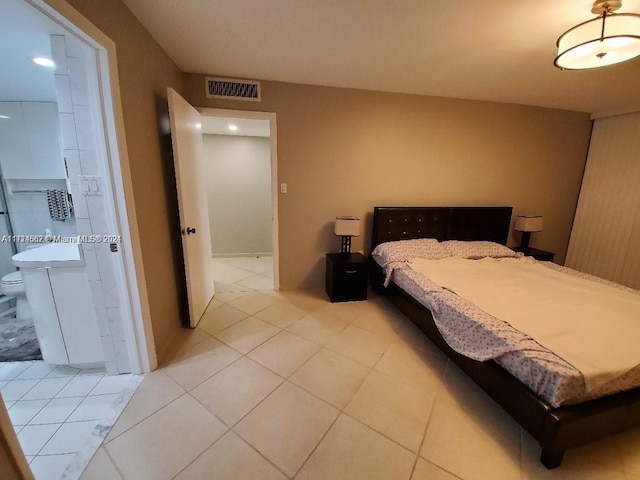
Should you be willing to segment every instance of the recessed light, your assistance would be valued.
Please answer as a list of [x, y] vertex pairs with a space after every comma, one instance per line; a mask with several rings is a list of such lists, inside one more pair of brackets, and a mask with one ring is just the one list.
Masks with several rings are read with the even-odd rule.
[[238, 129], [238, 127], [236, 125], [232, 124], [231, 123], [228, 127], [229, 130], [232, 131], [237, 131]]
[[0, 119], [9, 119], [12, 117], [4, 115], [0, 115]]
[[51, 59], [44, 57], [33, 57], [32, 60], [35, 63], [42, 66], [49, 67], [54, 67], [54, 63]]

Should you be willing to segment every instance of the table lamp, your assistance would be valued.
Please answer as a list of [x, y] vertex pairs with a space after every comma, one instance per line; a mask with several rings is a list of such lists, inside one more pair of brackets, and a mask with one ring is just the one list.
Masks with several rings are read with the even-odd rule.
[[359, 236], [359, 217], [347, 216], [338, 216], [336, 219], [334, 232], [336, 236], [341, 236], [341, 254], [350, 254], [351, 246], [351, 238]]

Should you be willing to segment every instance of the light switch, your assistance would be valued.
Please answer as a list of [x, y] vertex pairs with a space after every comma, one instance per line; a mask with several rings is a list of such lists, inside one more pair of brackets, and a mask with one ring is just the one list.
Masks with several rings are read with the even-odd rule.
[[280, 186], [280, 192], [281, 194], [285, 194], [288, 193], [288, 184], [286, 183], [281, 183]]
[[97, 176], [79, 175], [78, 178], [82, 195], [89, 196], [102, 196], [101, 187], [101, 177]]

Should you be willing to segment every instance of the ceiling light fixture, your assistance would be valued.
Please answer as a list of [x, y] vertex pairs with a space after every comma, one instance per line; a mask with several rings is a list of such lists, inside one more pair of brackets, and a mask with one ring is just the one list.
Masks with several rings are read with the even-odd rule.
[[54, 66], [54, 62], [50, 59], [45, 57], [34, 57], [33, 56], [32, 61], [38, 65], [44, 66], [47, 67], [52, 67]]
[[231, 123], [228, 127], [229, 130], [232, 131], [237, 131], [238, 129], [238, 127], [236, 125], [232, 124]]
[[568, 30], [560, 36], [557, 42], [558, 50], [558, 55], [553, 63], [559, 68], [573, 70], [597, 68], [623, 62], [634, 58], [640, 55], [640, 15], [632, 13], [612, 13], [621, 7], [622, 2], [618, 0], [596, 0], [591, 10], [597, 17], [582, 23]]

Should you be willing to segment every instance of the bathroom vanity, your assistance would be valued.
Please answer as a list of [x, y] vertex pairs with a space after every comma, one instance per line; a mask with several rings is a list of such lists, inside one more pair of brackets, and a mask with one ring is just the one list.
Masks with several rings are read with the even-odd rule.
[[21, 271], [36, 333], [44, 360], [52, 364], [84, 366], [104, 362], [104, 356], [90, 286], [86, 272], [81, 246], [76, 243], [51, 243], [13, 255], [13, 262]]

